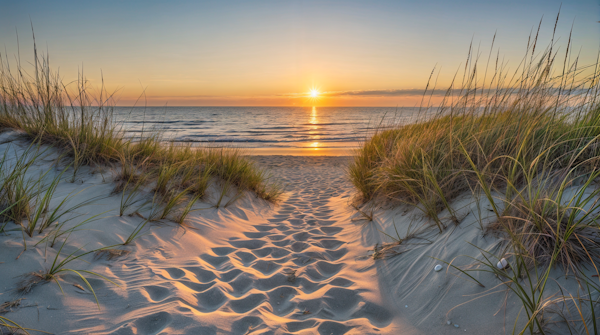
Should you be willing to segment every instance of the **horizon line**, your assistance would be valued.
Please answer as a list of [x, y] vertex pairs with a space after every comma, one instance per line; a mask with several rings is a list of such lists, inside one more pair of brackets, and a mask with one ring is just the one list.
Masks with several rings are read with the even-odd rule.
[[[243, 106], [235, 105], [231, 106], [221, 105], [166, 105], [168, 106], [160, 105], [162, 106], [155, 105], [151, 106], [121, 105], [116, 105], [112, 107], [135, 108], [146, 108], [153, 107], [151, 108], [162, 107], [217, 107], [236, 108], [259, 107], [274, 107], [279, 108], [283, 107], [296, 108], [311, 108], [315, 107], [322, 108], [421, 108], [416, 106], [301, 106], [279, 105], [253, 105]], [[438, 106], [431, 106], [429, 107], [420, 107], [423, 108], [440, 107]]]

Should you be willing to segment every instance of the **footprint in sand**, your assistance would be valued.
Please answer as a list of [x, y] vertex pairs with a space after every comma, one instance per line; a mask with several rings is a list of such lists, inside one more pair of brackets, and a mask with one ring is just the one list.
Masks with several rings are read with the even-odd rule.
[[[168, 266], [162, 267], [155, 273], [161, 281], [140, 287], [140, 292], [149, 301], [161, 308], [161, 312], [147, 315], [120, 327], [114, 334], [130, 334], [135, 327], [138, 334], [169, 333], [169, 325], [186, 321], [190, 314], [201, 320], [186, 328], [187, 333], [210, 334], [356, 334], [388, 334], [393, 316], [387, 309], [365, 298], [373, 287], [363, 287], [363, 281], [353, 281], [358, 271], [349, 264], [355, 261], [349, 254], [350, 242], [344, 238], [344, 230], [350, 220], [330, 201], [331, 197], [349, 196], [353, 189], [341, 176], [344, 172], [340, 169], [333, 169], [321, 158], [317, 164], [311, 165], [305, 162], [297, 164], [282, 164], [279, 177], [287, 184], [287, 199], [277, 207], [276, 212], [253, 225], [251, 230], [241, 232], [222, 245], [214, 247], [207, 253], [193, 256], [195, 261], [180, 267]], [[288, 157], [283, 161], [294, 160]]]
[[[246, 239], [231, 239], [228, 246], [213, 248], [211, 254], [199, 255], [205, 266], [186, 268], [200, 283], [215, 284], [196, 295], [198, 312], [208, 314], [204, 320], [217, 319], [225, 313], [241, 316], [231, 323], [230, 333], [241, 334], [256, 332], [270, 334], [278, 328], [290, 333], [344, 334], [356, 328], [379, 332], [378, 327], [386, 327], [392, 320], [392, 314], [384, 308], [365, 299], [361, 294], [365, 289], [342, 275], [346, 266], [344, 259], [348, 251], [340, 234], [345, 228], [334, 219], [335, 210], [328, 205], [328, 198], [349, 193], [350, 187], [336, 176], [324, 174], [313, 174], [310, 179], [297, 180], [288, 184], [290, 195], [274, 214], [253, 226], [253, 231], [242, 232]], [[167, 269], [172, 279], [183, 277], [171, 269]], [[272, 320], [280, 320], [277, 326]]]

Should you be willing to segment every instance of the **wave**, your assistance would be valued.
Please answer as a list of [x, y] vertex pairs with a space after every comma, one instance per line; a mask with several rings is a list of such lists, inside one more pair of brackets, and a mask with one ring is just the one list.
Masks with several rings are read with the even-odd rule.
[[127, 120], [122, 122], [125, 124], [143, 124], [147, 125], [158, 124], [174, 124], [179, 123], [188, 124], [193, 125], [191, 124], [206, 123], [214, 123], [219, 121], [211, 120], [168, 120], [163, 121], [163, 120], [159, 121], [155, 120]]
[[208, 143], [212, 142], [217, 143], [281, 143], [296, 143], [319, 142], [351, 142], [358, 141], [362, 139], [362, 137], [337, 137], [314, 139], [307, 138], [303, 139], [291, 140], [258, 139], [238, 138], [226, 138], [198, 139], [184, 137], [171, 140], [177, 142], [189, 142]]
[[402, 112], [403, 119], [399, 121], [395, 119], [396, 124], [415, 113], [412, 109], [380, 108], [347, 108], [263, 107], [165, 107], [133, 108], [116, 108], [115, 118], [123, 122], [123, 130], [132, 138], [140, 135], [143, 129], [145, 134], [156, 131], [164, 136], [165, 141], [184, 142], [223, 145], [229, 143], [234, 146], [247, 147], [291, 147], [296, 146], [305, 147], [311, 142], [320, 142], [319, 147], [326, 146], [349, 147], [348, 142], [356, 142], [364, 140], [382, 122], [376, 122], [387, 115], [396, 115], [396, 111]]

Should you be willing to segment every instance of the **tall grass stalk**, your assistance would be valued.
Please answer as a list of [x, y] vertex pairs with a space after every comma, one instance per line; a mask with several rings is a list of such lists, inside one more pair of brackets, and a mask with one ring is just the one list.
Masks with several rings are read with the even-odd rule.
[[140, 222], [128, 237], [123, 244], [124, 245], [128, 245], [136, 239], [141, 236], [140, 234], [145, 226], [150, 222], [150, 219], [145, 219], [144, 221]]
[[94, 290], [89, 281], [81, 274], [84, 273], [94, 275], [117, 286], [120, 286], [118, 284], [106, 277], [95, 272], [84, 270], [77, 270], [66, 268], [66, 265], [89, 254], [106, 248], [103, 248], [77, 254], [82, 248], [76, 250], [68, 255], [64, 256], [60, 262], [59, 257], [70, 235], [70, 232], [58, 250], [50, 268], [46, 269], [45, 271], [32, 273], [28, 275], [26, 279], [18, 290], [27, 294], [33, 287], [42, 281], [55, 281], [63, 294], [64, 292], [58, 280], [58, 275], [62, 273], [72, 273], [78, 276], [85, 284], [93, 294], [99, 309], [100, 309], [100, 305]]
[[[551, 169], [555, 171], [577, 165], [581, 173], [589, 172], [597, 162], [596, 158], [600, 152], [597, 137], [600, 133], [600, 112], [598, 100], [600, 70], [598, 63], [581, 67], [578, 57], [571, 57], [569, 40], [562, 65], [554, 62], [561, 56], [552, 45], [539, 53], [537, 37], [532, 37], [519, 67], [509, 72], [498, 57], [495, 63], [480, 64], [479, 59], [470, 51], [467, 57], [463, 79], [454, 81], [439, 102], [439, 106], [423, 105], [414, 123], [380, 127], [359, 148], [347, 173], [364, 200], [383, 198], [419, 206], [440, 229], [444, 228], [437, 215], [443, 208], [453, 212], [448, 203], [463, 192], [471, 190], [473, 185], [490, 186], [484, 193], [487, 197], [495, 190], [500, 190], [509, 201], [526, 181], [523, 170], [535, 164], [537, 168], [529, 178], [535, 178]], [[493, 209], [497, 217], [502, 215], [497, 207]], [[462, 173], [471, 170], [474, 174]], [[496, 202], [489, 201], [494, 208]]]
[[26, 329], [21, 326], [17, 323], [5, 317], [1, 316], [0, 317], [0, 333], [3, 333], [2, 328], [3, 327], [7, 329], [12, 333], [14, 331], [21, 331], [25, 333], [25, 334], [29, 334]]
[[[76, 219], [84, 215], [85, 214], [80, 214], [63, 221], [59, 221], [49, 234], [36, 243], [36, 246], [44, 242], [52, 248], [54, 247], [59, 238], [65, 235], [70, 236], [71, 233], [80, 230], [82, 226], [102, 218], [101, 215], [105, 214], [110, 211], [106, 211], [92, 216], [82, 221], [67, 229], [63, 229], [68, 222]], [[92, 199], [85, 201], [87, 203], [91, 203], [96, 199]]]
[[142, 190], [144, 184], [145, 178], [140, 178], [133, 182], [133, 187], [129, 190], [129, 182], [125, 183], [122, 191], [120, 204], [119, 211], [119, 216], [123, 216], [126, 210], [142, 199], [137, 199], [137, 197]]
[[[38, 233], [42, 234], [44, 230], [50, 227], [54, 223], [56, 223], [64, 217], [70, 214], [74, 213], [79, 209], [83, 207], [88, 206], [99, 200], [103, 198], [103, 196], [98, 196], [87, 199], [80, 202], [72, 206], [67, 208], [65, 207], [68, 202], [74, 199], [78, 195], [88, 188], [86, 188], [75, 193], [73, 191], [63, 198], [63, 199], [49, 214], [44, 216], [42, 223], [39, 228]], [[71, 218], [66, 220], [62, 221], [62, 225], [63, 224], [74, 219], [75, 218]]]
[[176, 222], [182, 225], [184, 222], [186, 217], [193, 211], [192, 208], [195, 203], [199, 200], [201, 196], [197, 194], [198, 195], [188, 196], [187, 203], [183, 208], [181, 208], [175, 219]]
[[[489, 206], [494, 215], [479, 224], [483, 230], [496, 232], [504, 241], [502, 254], [497, 256], [481, 249], [480, 267], [466, 271], [454, 268], [474, 279], [468, 272], [475, 271], [492, 272], [522, 303], [525, 317], [523, 329], [519, 329], [515, 320], [515, 333], [545, 333], [548, 324], [544, 313], [552, 303], [552, 295], [546, 291], [551, 271], [558, 267], [582, 281], [582, 269], [600, 261], [600, 132], [600, 62], [582, 67], [579, 57], [573, 55], [570, 35], [563, 53], [555, 46], [553, 34], [550, 44], [543, 51], [538, 45], [538, 32], [528, 40], [526, 52], [518, 67], [509, 71], [494, 51], [492, 43], [487, 63], [481, 64], [478, 51], [469, 49], [462, 79], [456, 77], [434, 109], [430, 101], [436, 86], [428, 84], [420, 110], [413, 123], [387, 126], [376, 129], [357, 151], [347, 173], [365, 201], [385, 200], [411, 204], [422, 210], [441, 232], [448, 225], [437, 216], [444, 209], [449, 210], [452, 221], [459, 223], [450, 204], [460, 193], [471, 192], [479, 209]], [[504, 257], [511, 266], [500, 270], [496, 263]], [[578, 315], [583, 318], [582, 305], [574, 306]], [[582, 301], [570, 295], [568, 299]], [[585, 324], [586, 333], [592, 332]]]
[[[0, 55], [0, 128], [11, 128], [23, 131], [27, 137], [41, 144], [48, 144], [58, 149], [71, 161], [74, 177], [83, 165], [121, 164], [122, 168], [137, 171], [153, 178], [157, 191], [164, 194], [170, 188], [178, 188], [179, 182], [188, 183], [196, 175], [207, 173], [212, 177], [228, 180], [240, 189], [250, 191], [267, 200], [276, 200], [280, 193], [275, 185], [267, 182], [264, 172], [247, 159], [240, 150], [231, 148], [199, 148], [175, 143], [165, 144], [160, 134], [145, 132], [129, 139], [121, 124], [116, 122], [113, 113], [113, 94], [108, 93], [103, 82], [99, 88], [91, 87], [82, 72], [74, 83], [65, 84], [58, 74], [51, 69], [48, 55], [40, 56], [34, 42], [34, 57], [32, 63], [34, 75], [28, 74], [18, 61], [16, 69], [10, 67], [7, 56]], [[197, 191], [203, 192], [201, 182]], [[124, 157], [128, 159], [127, 165], [123, 163]]]
[[[49, 209], [50, 203], [63, 174], [66, 170], [66, 168], [63, 172], [53, 178], [52, 182], [47, 186], [43, 184], [43, 179], [49, 171], [41, 175], [38, 184], [40, 188], [37, 193], [39, 195], [35, 202], [35, 207], [37, 207], [33, 216], [29, 218], [28, 223], [24, 228], [27, 234], [32, 237], [34, 232], [40, 222], [39, 233], [42, 233], [45, 228], [49, 225], [48, 220], [54, 218], [46, 218], [46, 215]], [[56, 208], [52, 214], [56, 213]], [[41, 189], [45, 189], [45, 192]], [[43, 191], [43, 197], [41, 195]]]

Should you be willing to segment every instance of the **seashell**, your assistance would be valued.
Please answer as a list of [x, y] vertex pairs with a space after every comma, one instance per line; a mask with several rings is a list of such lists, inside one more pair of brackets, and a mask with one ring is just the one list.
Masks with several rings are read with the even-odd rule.
[[459, 328], [459, 325], [458, 324], [454, 324], [455, 329], [456, 328]]
[[442, 266], [439, 264], [434, 267], [434, 271], [438, 272], [442, 270]]
[[505, 269], [508, 265], [507, 259], [503, 258], [497, 263], [497, 268], [500, 269]]

